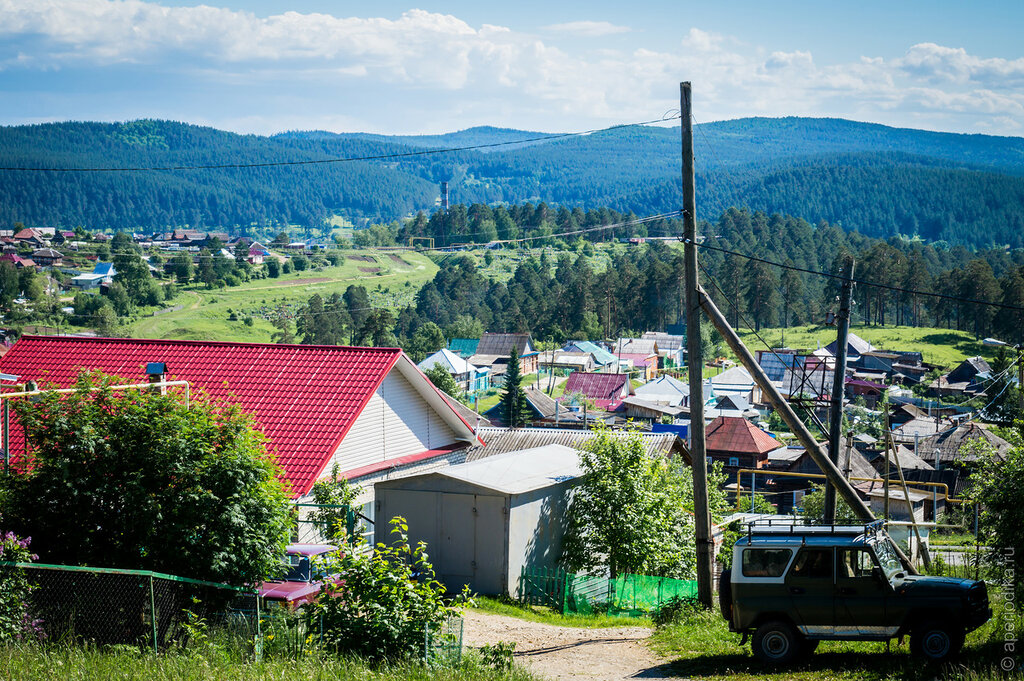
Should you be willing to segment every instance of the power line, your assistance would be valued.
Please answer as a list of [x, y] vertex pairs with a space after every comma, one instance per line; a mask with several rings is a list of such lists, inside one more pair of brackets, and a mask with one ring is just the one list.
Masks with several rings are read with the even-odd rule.
[[351, 162], [395, 159], [499, 147], [569, 138], [607, 132], [623, 128], [647, 125], [679, 119], [680, 115], [671, 115], [656, 119], [615, 125], [604, 128], [573, 132], [552, 134], [516, 140], [464, 146], [354, 157], [249, 163], [235, 163], [200, 165], [121, 167], [0, 167], [0, 171], [71, 172], [132, 172], [155, 171], [177, 171], [219, 169], [235, 169], [346, 163]]
[[[957, 302], [988, 306], [1016, 311], [1024, 313], [1024, 307], [999, 303], [966, 298], [933, 292], [921, 291], [854, 278], [852, 283], [908, 294], [942, 299]], [[832, 279], [843, 280], [841, 275], [784, 264], [740, 252], [709, 245], [705, 242], [696, 244], [700, 248], [725, 253], [780, 268], [824, 277]], [[685, 239], [681, 240], [686, 243]]]

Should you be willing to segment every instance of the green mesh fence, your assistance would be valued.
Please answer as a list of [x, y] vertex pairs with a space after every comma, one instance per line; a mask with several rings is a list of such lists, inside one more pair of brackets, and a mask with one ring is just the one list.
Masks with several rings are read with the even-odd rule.
[[439, 625], [427, 627], [425, 633], [425, 659], [428, 664], [439, 666], [452, 666], [457, 664], [461, 661], [463, 638], [463, 618], [456, 616], [451, 616]]
[[559, 570], [522, 568], [518, 597], [524, 603], [549, 607], [565, 614], [606, 614], [614, 616], [640, 616], [654, 613], [673, 599], [697, 600], [697, 581], [638, 575], [621, 575], [613, 579], [605, 577], [567, 573]]

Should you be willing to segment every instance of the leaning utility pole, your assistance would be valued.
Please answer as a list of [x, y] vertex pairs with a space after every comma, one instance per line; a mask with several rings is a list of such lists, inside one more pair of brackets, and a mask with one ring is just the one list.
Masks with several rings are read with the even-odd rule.
[[772, 382], [703, 288], [698, 287], [699, 301], [700, 306], [754, 380], [767, 400], [780, 416], [807, 451], [809, 456], [825, 475], [827, 480], [835, 486], [839, 494], [859, 518], [867, 522], [875, 519], [873, 514], [835, 464], [818, 444], [806, 426], [800, 419]]
[[[845, 375], [847, 360], [847, 348], [850, 319], [854, 258], [849, 255], [843, 260], [842, 273], [842, 283], [839, 312], [836, 318], [838, 328], [834, 378], [830, 411], [829, 436], [829, 457], [834, 464], [838, 464], [843, 410], [842, 406], [845, 389]], [[828, 523], [834, 522], [836, 513], [836, 489], [834, 484], [826, 484], [825, 491], [823, 520]]]
[[700, 319], [700, 299], [698, 291], [693, 143], [691, 108], [691, 83], [680, 83], [683, 202], [687, 345], [688, 359], [691, 467], [693, 476], [698, 596], [700, 603], [707, 608], [713, 607], [712, 562], [713, 552], [707, 482], [707, 467], [702, 388], [702, 370], [704, 365], [701, 346]]

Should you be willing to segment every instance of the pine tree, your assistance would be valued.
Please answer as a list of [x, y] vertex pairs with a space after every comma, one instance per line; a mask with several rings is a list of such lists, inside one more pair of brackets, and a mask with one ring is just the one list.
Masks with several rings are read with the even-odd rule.
[[500, 401], [502, 414], [508, 426], [512, 428], [523, 427], [531, 419], [525, 393], [521, 385], [522, 379], [520, 368], [518, 349], [513, 346], [505, 378], [504, 391]]

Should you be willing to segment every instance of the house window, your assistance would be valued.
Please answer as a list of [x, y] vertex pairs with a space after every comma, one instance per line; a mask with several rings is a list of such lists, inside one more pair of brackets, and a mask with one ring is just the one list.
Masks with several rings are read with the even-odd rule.
[[732, 467], [739, 467], [739, 458], [737, 457], [730, 457], [729, 460], [729, 466]]

